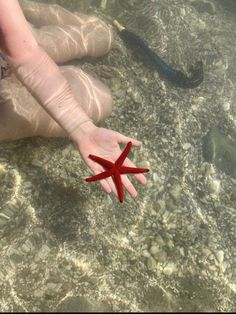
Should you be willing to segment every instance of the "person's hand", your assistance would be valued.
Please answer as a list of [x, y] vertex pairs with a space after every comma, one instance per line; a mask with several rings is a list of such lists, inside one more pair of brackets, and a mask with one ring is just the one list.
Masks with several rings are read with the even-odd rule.
[[[118, 143], [127, 144], [130, 140], [134, 146], [141, 146], [141, 142], [131, 138], [125, 136], [115, 131], [109, 130], [104, 128], [100, 128], [93, 125], [87, 126], [87, 130], [79, 133], [78, 136], [74, 136], [74, 140], [78, 148], [81, 155], [85, 162], [95, 175], [104, 171], [104, 168], [99, 164], [91, 160], [88, 156], [91, 154], [101, 157], [110, 161], [115, 162], [121, 153], [122, 152]], [[112, 178], [110, 177], [99, 181], [107, 193], [113, 192], [118, 198], [117, 190]], [[124, 186], [129, 193], [133, 198], [137, 196], [137, 192], [135, 188], [126, 175], [122, 175], [122, 182]], [[142, 174], [135, 174], [135, 176], [141, 184], [146, 184], [146, 177]], [[126, 158], [123, 166], [135, 167], [135, 165], [127, 158]]]

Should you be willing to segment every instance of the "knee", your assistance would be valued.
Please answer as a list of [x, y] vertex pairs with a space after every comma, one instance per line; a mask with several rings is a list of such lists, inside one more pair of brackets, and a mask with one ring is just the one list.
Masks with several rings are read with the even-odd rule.
[[94, 57], [99, 57], [104, 55], [108, 53], [112, 46], [113, 42], [113, 38], [112, 27], [100, 19], [96, 17], [93, 17], [90, 22], [87, 26], [88, 30], [88, 52], [89, 56]]
[[107, 118], [111, 114], [112, 110], [113, 103], [112, 94], [109, 88], [102, 82], [86, 73], [79, 68], [74, 66], [61, 66], [60, 69], [63, 75], [65, 76], [76, 99], [88, 116], [96, 122], [100, 122]]

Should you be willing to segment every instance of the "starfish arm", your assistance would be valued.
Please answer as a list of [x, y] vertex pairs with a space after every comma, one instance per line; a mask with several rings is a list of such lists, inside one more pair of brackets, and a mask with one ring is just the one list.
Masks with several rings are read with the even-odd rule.
[[98, 156], [92, 155], [90, 153], [89, 158], [92, 160], [97, 162], [103, 166], [107, 168], [112, 168], [114, 164], [111, 162], [105, 159]]
[[119, 199], [121, 203], [123, 202], [124, 198], [124, 194], [121, 178], [120, 174], [118, 170], [115, 170], [114, 175], [114, 179], [118, 194]]
[[132, 145], [132, 142], [131, 141], [129, 142], [128, 143], [123, 151], [117, 160], [116, 160], [115, 164], [118, 168], [119, 167], [122, 165], [130, 150]]
[[121, 174], [132, 173], [142, 173], [149, 172], [149, 169], [145, 168], [139, 168], [131, 167], [121, 166], [123, 167], [119, 168], [119, 170]]
[[89, 178], [84, 179], [86, 180], [84, 181], [89, 182], [100, 180], [108, 177], [112, 175], [114, 171], [113, 169], [108, 169], [110, 170], [107, 170], [103, 172]]

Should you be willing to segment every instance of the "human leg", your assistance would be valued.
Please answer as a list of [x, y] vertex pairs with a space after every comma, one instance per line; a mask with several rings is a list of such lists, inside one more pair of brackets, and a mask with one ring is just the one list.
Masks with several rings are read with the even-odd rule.
[[61, 72], [67, 80], [74, 95], [79, 104], [84, 110], [89, 117], [96, 123], [98, 123], [104, 120], [111, 114], [112, 108], [112, 95], [108, 87], [102, 83], [102, 82], [81, 70], [79, 67], [73, 66], [60, 66]]
[[80, 14], [75, 14], [58, 5], [51, 5], [43, 3], [33, 2], [26, 0], [20, 2], [27, 20], [38, 28], [32, 28], [38, 42], [53, 59], [56, 63], [61, 63], [86, 56], [97, 57], [105, 55], [111, 48], [113, 38], [111, 28], [105, 23], [97, 17]]
[[[13, 76], [13, 75], [0, 81], [0, 141], [9, 140], [14, 140], [22, 138], [35, 136], [54, 137], [62, 137], [67, 136], [65, 132], [51, 117], [19, 81]], [[96, 122], [100, 122], [106, 118], [111, 113], [112, 107], [112, 97], [110, 91], [104, 84], [87, 74], [77, 67], [71, 66], [62, 66], [60, 68], [62, 73], [66, 78], [78, 102], [83, 108], [89, 117]]]
[[[54, 16], [60, 26], [44, 26], [35, 32], [38, 41], [52, 57], [56, 62], [63, 62], [88, 54], [95, 56], [101, 55], [105, 53], [110, 49], [112, 38], [110, 29], [103, 22], [96, 18], [84, 16], [79, 17], [59, 6], [53, 6], [54, 10], [48, 10], [52, 6], [47, 5], [47, 11], [37, 3], [23, 0], [28, 15], [37, 18], [45, 18], [45, 12], [50, 12], [51, 16], [47, 16], [47, 21], [50, 25]], [[60, 127], [37, 102], [20, 82], [16, 81], [13, 74], [11, 77], [5, 79], [0, 82], [0, 141], [32, 136], [66, 136], [65, 132]], [[110, 114], [112, 107], [112, 97], [108, 88], [103, 84], [77, 68], [71, 66], [69, 67], [61, 67], [62, 74], [66, 77], [73, 92], [78, 102], [89, 116], [95, 122], [99, 122], [103, 120]], [[65, 21], [70, 21], [73, 25], [64, 25]], [[76, 43], [80, 41], [82, 48]], [[37, 4], [41, 9], [36, 10]], [[86, 43], [83, 48], [83, 39]]]

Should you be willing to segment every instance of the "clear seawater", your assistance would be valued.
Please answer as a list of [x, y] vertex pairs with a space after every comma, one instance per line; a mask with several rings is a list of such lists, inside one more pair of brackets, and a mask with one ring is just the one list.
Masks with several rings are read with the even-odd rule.
[[59, 3], [70, 10], [98, 16], [110, 25], [115, 18], [130, 30], [140, 36], [158, 55], [175, 68], [187, 73], [190, 66], [201, 60], [204, 66], [204, 79], [201, 85], [195, 89], [180, 89], [161, 79], [155, 69], [138, 54], [124, 43], [113, 27], [115, 45], [107, 56], [97, 59], [86, 59], [79, 61], [79, 66], [100, 78], [113, 92], [114, 110], [102, 126], [141, 140], [143, 144], [142, 148], [132, 150], [130, 157], [136, 165], [148, 167], [151, 171], [146, 176], [149, 182], [143, 188], [130, 176], [139, 193], [134, 201], [126, 192], [124, 204], [120, 204], [114, 196], [106, 194], [98, 183], [88, 184], [82, 180], [90, 174], [72, 143], [66, 139], [33, 138], [0, 144], [0, 311], [49, 311], [104, 312], [185, 311], [196, 312], [236, 310], [236, 91], [236, 1], [218, 0], [118, 0], [108, 0], [105, 7], [101, 7], [102, 1], [69, 1], [43, 1], [50, 3]]

